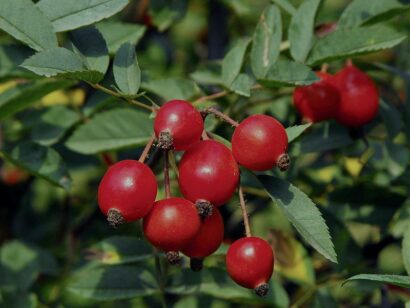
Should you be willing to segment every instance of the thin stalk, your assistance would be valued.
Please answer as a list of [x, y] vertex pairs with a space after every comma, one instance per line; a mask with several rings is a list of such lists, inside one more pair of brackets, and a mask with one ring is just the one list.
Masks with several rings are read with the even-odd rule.
[[165, 308], [167, 307], [166, 303], [165, 292], [165, 286], [164, 277], [162, 271], [160, 259], [158, 250], [154, 247], [155, 268], [156, 275], [160, 290], [160, 298], [162, 307]]
[[119, 98], [129, 103], [145, 109], [150, 111], [151, 112], [155, 111], [155, 108], [148, 106], [144, 104], [133, 99], [127, 98], [114, 91], [107, 88], [99, 84], [95, 84], [89, 83], [92, 87], [105, 93]]
[[249, 219], [246, 207], [246, 205], [243, 192], [242, 187], [243, 186], [239, 185], [239, 194], [240, 204], [242, 212], [243, 220], [244, 223], [246, 236], [249, 237], [251, 236], [251, 233]]
[[153, 144], [155, 140], [155, 134], [153, 133], [150, 138], [143, 151], [139, 159], [139, 162], [144, 163]]
[[204, 113], [213, 114], [218, 118], [219, 118], [230, 124], [234, 127], [236, 127], [240, 124], [238, 122], [234, 120], [226, 114], [222, 112], [221, 112], [216, 109], [212, 107], [208, 107], [210, 108], [207, 108], [203, 111]]
[[209, 140], [210, 139], [205, 129], [204, 129], [201, 136], [202, 138], [202, 140]]
[[163, 151], [164, 155], [164, 179], [165, 195], [167, 199], [171, 197], [170, 181], [169, 172], [169, 162], [168, 151], [165, 150]]
[[[210, 95], [200, 97], [191, 104], [195, 105], [198, 104], [204, 101], [212, 100], [223, 97], [231, 93], [230, 91], [224, 90]], [[255, 85], [251, 87], [251, 90], [256, 90], [262, 88], [262, 86], [258, 84]]]

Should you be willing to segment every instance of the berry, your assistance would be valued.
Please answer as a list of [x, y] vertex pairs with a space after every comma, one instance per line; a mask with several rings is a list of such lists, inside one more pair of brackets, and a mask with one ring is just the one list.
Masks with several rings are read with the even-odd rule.
[[179, 251], [191, 242], [199, 230], [200, 226], [200, 220], [195, 205], [186, 199], [173, 197], [155, 202], [151, 210], [143, 220], [143, 227], [144, 233], [149, 242], [158, 248], [164, 251]]
[[[154, 129], [156, 136], [159, 140], [160, 147], [169, 147], [168, 143], [172, 143], [174, 150], [186, 150], [190, 145], [199, 141], [204, 128], [203, 119], [201, 115], [189, 102], [182, 100], [171, 100], [163, 105], [157, 112], [154, 122]], [[161, 139], [168, 139], [169, 140], [163, 140]]]
[[340, 101], [340, 97], [338, 89], [331, 81], [334, 77], [329, 74], [321, 72], [316, 73], [321, 80], [311, 85], [307, 86], [296, 87], [293, 96], [294, 103], [299, 112], [303, 117], [305, 119], [311, 122], [318, 122], [331, 119], [335, 117]]
[[188, 199], [194, 202], [201, 202], [205, 200], [216, 206], [220, 206], [229, 200], [237, 187], [239, 179], [239, 168], [230, 150], [225, 145], [213, 140], [205, 140], [197, 143], [189, 148], [183, 155], [179, 165], [179, 183], [182, 194]]
[[336, 118], [337, 121], [342, 124], [349, 127], [359, 127], [368, 123], [377, 115], [379, 102], [379, 97], [377, 87], [370, 77], [352, 64], [349, 64], [335, 75], [335, 85], [339, 88], [341, 99]]
[[201, 259], [206, 257], [210, 255], [217, 250], [221, 243], [222, 243], [224, 231], [224, 226], [222, 217], [218, 209], [214, 208], [211, 215], [203, 220], [200, 227], [199, 231], [191, 242], [185, 247], [181, 251], [187, 256], [193, 258]]
[[257, 294], [262, 296], [267, 294], [268, 288], [268, 283], [272, 274], [274, 266], [274, 256], [271, 246], [263, 239], [256, 237], [246, 237], [235, 241], [228, 249], [226, 257], [226, 264], [228, 273], [233, 280], [240, 285], [246, 288], [254, 289]]
[[287, 169], [289, 164], [289, 157], [286, 153], [288, 145], [288, 140], [286, 131], [282, 124], [274, 118], [266, 115], [252, 115], [240, 123], [236, 128], [232, 137], [232, 151], [234, 156], [238, 163], [249, 169], [257, 171], [263, 171], [268, 170], [277, 165], [283, 171]]
[[101, 211], [108, 216], [108, 221], [114, 226], [126, 221], [131, 222], [143, 217], [149, 212], [155, 200], [157, 192], [157, 185], [155, 176], [149, 167], [138, 161], [132, 160], [124, 160], [114, 164], [107, 170], [100, 183], [98, 191], [98, 201]]

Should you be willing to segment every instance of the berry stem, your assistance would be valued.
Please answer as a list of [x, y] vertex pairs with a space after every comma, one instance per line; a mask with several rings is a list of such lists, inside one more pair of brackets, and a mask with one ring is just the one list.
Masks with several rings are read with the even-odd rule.
[[241, 185], [239, 185], [239, 197], [241, 209], [242, 210], [243, 220], [245, 227], [245, 232], [247, 237], [251, 237], [251, 233], [249, 219], [246, 207], [246, 203], [244, 197], [243, 190]]
[[113, 158], [109, 153], [105, 152], [104, 151], [101, 155], [101, 158], [105, 165], [108, 167], [114, 164], [115, 162]]
[[325, 63], [323, 63], [321, 67], [321, 72], [323, 73], [327, 73], [329, 66], [329, 64]]
[[347, 66], [352, 66], [353, 64], [352, 60], [350, 57], [348, 60], [347, 58], [346, 65]]
[[209, 140], [210, 139], [206, 131], [207, 130], [203, 130], [202, 134], [201, 138], [202, 136], [202, 140]]
[[90, 86], [105, 93], [119, 98], [129, 103], [153, 112], [157, 109], [149, 106], [143, 103], [137, 101], [133, 99], [125, 97], [118, 93], [103, 86], [99, 84], [97, 84], [89, 83]]
[[164, 179], [165, 195], [167, 199], [171, 197], [170, 183], [169, 172], [169, 162], [168, 151], [166, 150], [163, 151], [164, 155]]
[[139, 159], [139, 162], [144, 163], [153, 144], [155, 140], [155, 134], [153, 133], [150, 138], [143, 151]]
[[239, 123], [231, 118], [226, 114], [220, 111], [213, 107], [211, 107], [204, 109], [201, 113], [205, 114], [203, 115], [212, 114], [216, 116], [216, 117], [221, 119], [230, 124], [234, 127], [236, 127], [240, 124]]
[[154, 247], [155, 268], [157, 279], [157, 281], [159, 285], [161, 295], [160, 296], [162, 307], [165, 308], [166, 306], [166, 302], [165, 293], [164, 288], [165, 290], [165, 285], [162, 271], [161, 266], [161, 264], [158, 250]]

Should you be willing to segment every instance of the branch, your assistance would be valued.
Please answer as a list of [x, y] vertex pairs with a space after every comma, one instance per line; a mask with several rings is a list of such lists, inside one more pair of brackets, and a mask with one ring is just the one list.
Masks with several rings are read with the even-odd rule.
[[143, 103], [136, 101], [136, 100], [125, 97], [120, 94], [105, 87], [99, 84], [95, 84], [89, 83], [90, 86], [105, 93], [121, 99], [129, 103], [145, 109], [150, 111], [151, 112], [157, 111], [156, 110], [156, 108], [152, 107], [149, 106]]

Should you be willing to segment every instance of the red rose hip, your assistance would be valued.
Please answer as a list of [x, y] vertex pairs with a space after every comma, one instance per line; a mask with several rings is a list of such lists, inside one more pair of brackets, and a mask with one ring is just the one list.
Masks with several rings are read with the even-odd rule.
[[138, 161], [132, 160], [124, 160], [111, 165], [101, 180], [98, 191], [98, 201], [101, 211], [106, 215], [108, 220], [111, 225], [115, 226], [125, 221], [131, 222], [143, 217], [149, 212], [155, 200], [157, 192], [157, 184], [155, 176], [149, 167]]
[[256, 237], [245, 237], [234, 242], [229, 248], [226, 257], [226, 264], [228, 273], [233, 280], [240, 285], [246, 288], [254, 289], [258, 295], [263, 296], [267, 294], [268, 290], [268, 283], [272, 275], [274, 266], [274, 255], [271, 246], [263, 239]]
[[[175, 150], [186, 150], [190, 145], [199, 141], [204, 127], [203, 119], [200, 113], [189, 102], [182, 100], [171, 100], [163, 105], [157, 112], [154, 122], [154, 129], [156, 136], [159, 140], [159, 145], [165, 148], [169, 147], [171, 142]], [[167, 140], [171, 138], [171, 141]]]
[[377, 115], [379, 103], [379, 96], [377, 88], [375, 84], [370, 77], [352, 64], [348, 64], [348, 65], [335, 75], [335, 83], [339, 89], [341, 97], [341, 101], [337, 113], [336, 120], [343, 125], [350, 127], [359, 127], [368, 123]]
[[222, 216], [217, 208], [213, 208], [212, 214], [204, 219], [201, 223], [199, 231], [190, 243], [185, 247], [181, 251], [187, 256], [191, 258], [191, 268], [194, 270], [200, 270], [202, 267], [202, 259], [212, 254], [218, 249], [222, 242], [224, 234], [224, 226]]
[[282, 124], [274, 118], [266, 115], [252, 115], [241, 122], [236, 128], [232, 137], [232, 151], [235, 158], [239, 164], [251, 170], [260, 171], [265, 171], [270, 169], [277, 165], [281, 171], [287, 170], [290, 162], [289, 157], [286, 153], [288, 145], [288, 140], [286, 131]]
[[321, 72], [316, 73], [321, 80], [311, 85], [306, 86], [296, 87], [293, 96], [294, 105], [305, 120], [312, 122], [318, 122], [331, 119], [335, 117], [338, 109], [339, 108], [340, 98], [339, 92], [337, 88], [331, 81], [334, 77], [329, 74]]
[[216, 206], [220, 206], [229, 200], [237, 187], [239, 179], [239, 168], [230, 150], [225, 145], [213, 140], [205, 140], [197, 143], [189, 148], [183, 155], [179, 165], [179, 183], [182, 194], [188, 199], [194, 202], [205, 200]]
[[166, 252], [173, 251], [179, 251], [191, 242], [199, 230], [200, 226], [200, 221], [196, 207], [192, 202], [182, 198], [171, 197], [171, 198], [166, 199], [155, 202], [150, 212], [143, 218], [143, 227], [144, 233], [148, 241], [156, 247]]

